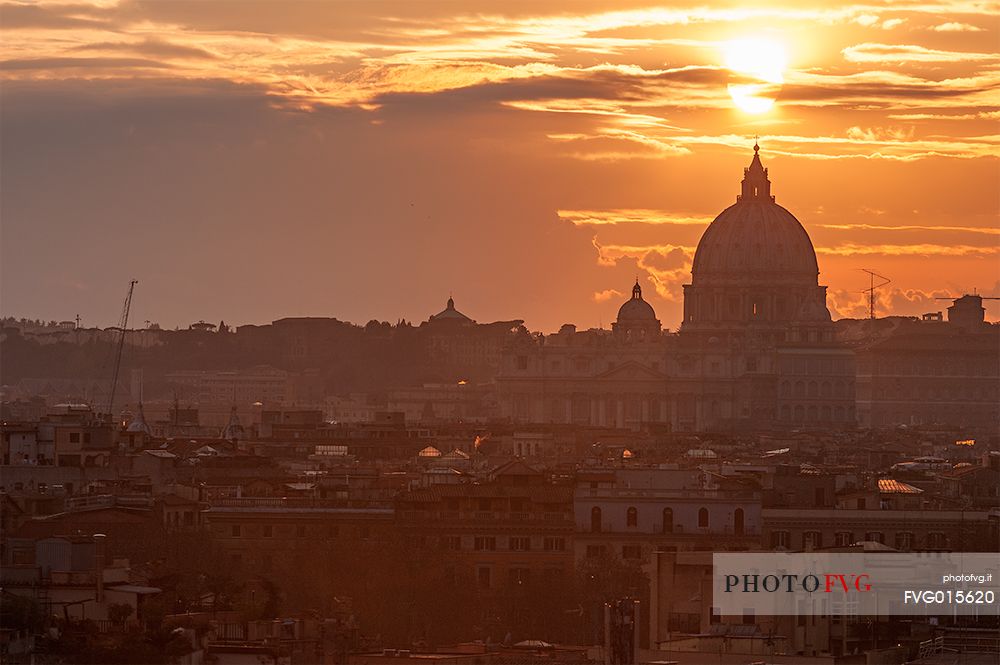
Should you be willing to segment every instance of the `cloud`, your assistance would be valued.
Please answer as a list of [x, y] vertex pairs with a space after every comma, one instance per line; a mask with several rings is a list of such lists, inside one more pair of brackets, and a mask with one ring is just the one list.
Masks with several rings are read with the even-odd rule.
[[595, 302], [600, 303], [606, 302], [614, 298], [623, 298], [625, 294], [615, 289], [606, 289], [601, 291], [595, 291], [592, 296], [592, 300]]
[[912, 126], [907, 128], [897, 127], [893, 127], [885, 128], [879, 127], [864, 129], [858, 126], [854, 126], [847, 129], [846, 133], [848, 138], [853, 141], [877, 142], [896, 141], [907, 141], [913, 137], [914, 129]]
[[141, 58], [117, 58], [109, 57], [75, 58], [64, 57], [66, 58], [49, 58], [15, 59], [0, 61], [0, 71], [71, 69], [86, 69], [94, 72], [106, 69], [136, 69], [153, 68], [157, 69], [170, 68], [169, 64]]
[[890, 114], [887, 116], [892, 119], [905, 120], [911, 121], [918, 120], [977, 120], [981, 119], [996, 120], [1000, 120], [1000, 111], [995, 110], [993, 111], [983, 111], [972, 113], [947, 114], [943, 113], [912, 113]]
[[683, 297], [682, 285], [689, 280], [694, 247], [666, 244], [644, 245], [602, 244], [596, 235], [592, 239], [592, 243], [597, 251], [597, 264], [606, 267], [614, 267], [623, 259], [630, 259], [634, 261], [637, 268], [646, 273], [648, 281], [652, 283], [658, 296], [670, 302], [680, 302]]
[[82, 51], [117, 52], [132, 53], [150, 57], [169, 58], [176, 58], [213, 59], [217, 57], [214, 53], [199, 47], [178, 44], [159, 39], [146, 39], [138, 42], [100, 42], [83, 44], [70, 49], [78, 52]]
[[918, 256], [922, 257], [943, 256], [980, 257], [980, 258], [1000, 256], [1000, 247], [996, 246], [987, 247], [966, 245], [950, 244], [946, 245], [926, 243], [912, 244], [877, 244], [865, 245], [853, 243], [849, 243], [833, 246], [815, 246], [817, 254], [837, 256], [879, 255], [896, 256]]
[[[933, 311], [942, 311], [949, 303], [937, 298], [948, 298], [948, 292], [943, 290], [925, 291], [920, 289], [892, 287], [876, 290], [875, 305], [876, 316], [916, 316]], [[829, 289], [827, 297], [827, 304], [834, 318], [868, 318], [870, 311], [869, 295], [863, 292], [838, 289]]]
[[557, 214], [560, 219], [571, 223], [576, 226], [596, 226], [632, 224], [671, 225], [694, 226], [706, 226], [712, 221], [714, 217], [680, 215], [661, 210], [647, 209], [613, 209], [609, 210], [558, 210]]
[[943, 225], [876, 225], [860, 223], [844, 223], [842, 224], [819, 224], [813, 225], [822, 228], [836, 230], [867, 230], [888, 231], [959, 232], [1000, 236], [1000, 228], [990, 227], [951, 226]]
[[864, 43], [844, 48], [841, 52], [847, 61], [857, 63], [887, 63], [994, 61], [1000, 58], [1000, 54], [992, 53], [949, 51], [932, 49], [917, 45], [896, 45], [876, 43]]
[[112, 28], [111, 11], [93, 5], [81, 4], [50, 5], [42, 4], [18, 4], [6, 2], [0, 4], [0, 21], [5, 31], [31, 29], [72, 30], [102, 28]]
[[958, 22], [947, 22], [933, 27], [932, 30], [939, 32], [980, 32], [984, 29], [971, 24]]

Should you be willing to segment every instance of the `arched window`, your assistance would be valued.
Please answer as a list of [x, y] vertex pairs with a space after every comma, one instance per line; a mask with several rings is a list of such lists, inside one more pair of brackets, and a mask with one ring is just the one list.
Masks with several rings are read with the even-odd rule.
[[745, 521], [744, 510], [741, 508], [737, 508], [734, 512], [734, 533], [741, 536], [744, 532], [744, 519]]
[[626, 517], [627, 523], [626, 521], [627, 527], [636, 527], [638, 522], [637, 515], [637, 509], [634, 507], [628, 507]]
[[602, 531], [602, 512], [600, 507], [596, 506], [592, 508], [591, 515], [591, 532], [597, 533]]
[[706, 529], [709, 525], [709, 513], [707, 508], [701, 507], [698, 512], [698, 526]]
[[671, 508], [668, 507], [663, 509], [662, 514], [662, 533], [672, 533], [674, 529], [673, 512]]

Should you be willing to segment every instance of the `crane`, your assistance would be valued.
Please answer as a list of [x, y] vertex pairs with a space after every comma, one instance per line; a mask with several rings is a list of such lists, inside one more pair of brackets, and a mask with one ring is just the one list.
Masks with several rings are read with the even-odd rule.
[[118, 341], [114, 366], [108, 407], [107, 412], [110, 419], [113, 415], [113, 407], [118, 380], [126, 333], [129, 314], [135, 285], [139, 282], [133, 278], [129, 283], [128, 291], [124, 303], [121, 318], [119, 324], [120, 335]]

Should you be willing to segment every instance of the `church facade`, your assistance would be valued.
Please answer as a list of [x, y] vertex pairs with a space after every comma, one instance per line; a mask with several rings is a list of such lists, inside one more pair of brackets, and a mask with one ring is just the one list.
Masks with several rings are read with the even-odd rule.
[[566, 423], [621, 427], [660, 423], [675, 431], [742, 431], [782, 428], [835, 428], [854, 426], [854, 355], [836, 341], [813, 246], [805, 229], [789, 211], [777, 204], [755, 144], [753, 158], [745, 173], [736, 202], [719, 214], [701, 237], [693, 262], [691, 283], [684, 286], [684, 319], [676, 334], [663, 331], [652, 307], [643, 298], [637, 281], [630, 299], [623, 304], [611, 330], [578, 331], [566, 325], [556, 335], [522, 334], [510, 342], [503, 355], [496, 384], [501, 414], [515, 422]]

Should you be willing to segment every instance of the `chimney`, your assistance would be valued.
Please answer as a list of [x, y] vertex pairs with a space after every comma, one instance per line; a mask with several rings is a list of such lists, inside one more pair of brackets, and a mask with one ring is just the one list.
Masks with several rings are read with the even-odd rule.
[[97, 603], [104, 603], [104, 578], [106, 535], [100, 533], [92, 535], [95, 545], [95, 559], [94, 563], [95, 569], [95, 598]]

